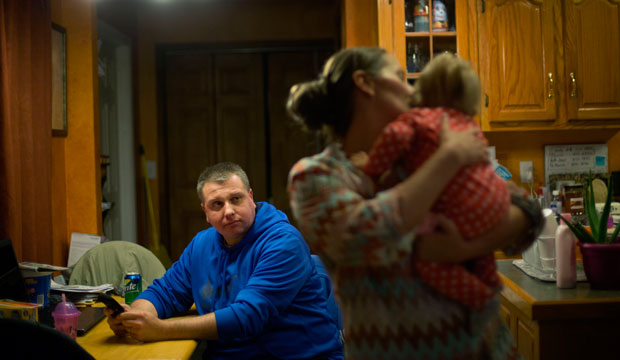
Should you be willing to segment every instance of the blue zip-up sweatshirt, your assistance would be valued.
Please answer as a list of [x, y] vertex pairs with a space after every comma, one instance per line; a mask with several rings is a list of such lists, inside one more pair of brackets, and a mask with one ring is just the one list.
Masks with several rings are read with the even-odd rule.
[[241, 359], [262, 358], [301, 359], [321, 356], [331, 359], [343, 359], [343, 351], [336, 323], [327, 310], [326, 291], [311, 258], [309, 249], [300, 233], [288, 221], [287, 216], [269, 203], [257, 203], [255, 222], [240, 243], [230, 248], [225, 246], [223, 237], [213, 227], [199, 232], [170, 269], [138, 297], [150, 301], [155, 307], [160, 318], [168, 318], [189, 309], [194, 302], [200, 315], [214, 311], [220, 340], [209, 343], [207, 351], [218, 359]]

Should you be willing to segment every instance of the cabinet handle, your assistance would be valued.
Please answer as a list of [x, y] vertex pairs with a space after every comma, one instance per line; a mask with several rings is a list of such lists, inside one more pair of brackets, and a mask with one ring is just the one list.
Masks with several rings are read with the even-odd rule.
[[575, 76], [574, 72], [570, 72], [569, 77], [570, 75], [571, 87], [570, 96], [571, 98], [575, 98], [576, 96], [577, 88]]
[[549, 83], [549, 87], [548, 98], [551, 99], [553, 98], [553, 75], [550, 71], [550, 73], [548, 73]]

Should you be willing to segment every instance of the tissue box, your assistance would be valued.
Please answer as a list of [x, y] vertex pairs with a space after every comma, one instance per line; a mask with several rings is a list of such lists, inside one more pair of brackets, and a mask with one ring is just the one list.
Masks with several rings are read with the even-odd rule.
[[38, 304], [28, 303], [22, 302], [18, 302], [10, 300], [0, 300], [0, 318], [9, 318], [27, 320], [38, 322], [38, 308], [41, 306]]

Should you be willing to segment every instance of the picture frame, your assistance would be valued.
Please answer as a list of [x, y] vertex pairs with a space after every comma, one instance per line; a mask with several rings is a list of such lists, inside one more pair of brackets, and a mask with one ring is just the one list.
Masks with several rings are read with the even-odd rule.
[[62, 27], [56, 24], [52, 23], [51, 41], [52, 73], [52, 114], [51, 118], [52, 124], [52, 136], [66, 137], [68, 132], [67, 130], [66, 81], [66, 30]]

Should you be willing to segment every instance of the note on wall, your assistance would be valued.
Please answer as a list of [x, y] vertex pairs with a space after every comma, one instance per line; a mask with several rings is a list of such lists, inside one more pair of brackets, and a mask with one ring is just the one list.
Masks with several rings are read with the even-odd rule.
[[603, 173], [608, 172], [608, 148], [607, 144], [576, 144], [572, 145], [549, 145], [545, 146], [545, 175], [547, 184], [549, 181], [549, 175], [557, 174], [580, 173], [587, 173], [591, 170], [594, 173]]

